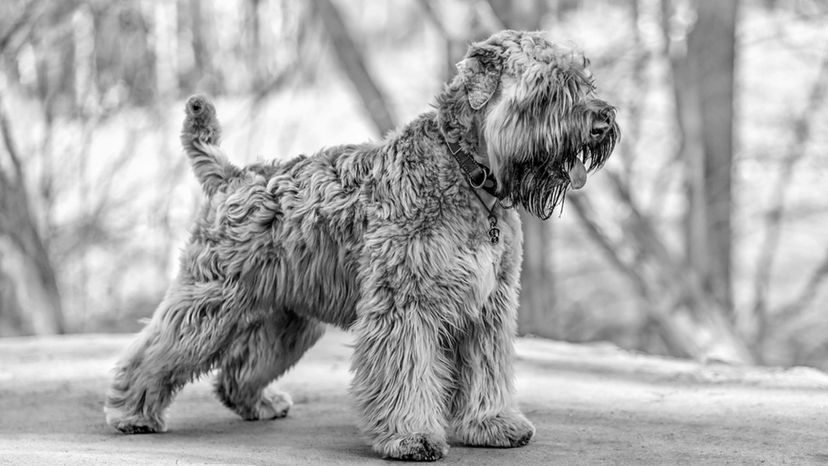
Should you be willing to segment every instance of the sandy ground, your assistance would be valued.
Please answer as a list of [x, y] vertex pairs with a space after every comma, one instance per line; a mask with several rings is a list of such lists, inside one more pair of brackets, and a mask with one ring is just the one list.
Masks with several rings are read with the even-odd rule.
[[[608, 345], [584, 346], [523, 338], [518, 344], [518, 388], [521, 407], [538, 428], [535, 440], [524, 448], [509, 450], [454, 446], [442, 463], [491, 465], [574, 464], [828, 464], [828, 374], [805, 368], [782, 370], [699, 364], [630, 354]], [[357, 434], [354, 412], [347, 393], [348, 380], [349, 335], [333, 330], [277, 385], [291, 392], [296, 403], [287, 419], [273, 421], [243, 422], [213, 398], [207, 378], [185, 388], [168, 412], [168, 434], [124, 436], [104, 424], [101, 404], [111, 366], [131, 336], [85, 335], [34, 339], [20, 338], [0, 340], [0, 464], [379, 464], [387, 462], [376, 458]]]

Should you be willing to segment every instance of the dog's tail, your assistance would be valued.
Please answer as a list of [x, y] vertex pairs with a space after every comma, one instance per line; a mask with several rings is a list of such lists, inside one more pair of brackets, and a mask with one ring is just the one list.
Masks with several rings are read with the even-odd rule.
[[221, 128], [217, 118], [215, 106], [206, 96], [196, 95], [189, 98], [185, 105], [185, 117], [180, 137], [183, 148], [191, 162], [195, 174], [207, 195], [211, 195], [226, 185], [232, 179], [242, 175], [242, 170], [230, 162], [219, 146], [221, 134]]

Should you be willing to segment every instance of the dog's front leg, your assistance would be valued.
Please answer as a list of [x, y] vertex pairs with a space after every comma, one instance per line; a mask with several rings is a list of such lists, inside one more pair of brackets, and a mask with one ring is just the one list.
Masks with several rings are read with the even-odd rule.
[[457, 387], [451, 406], [452, 427], [457, 440], [467, 445], [499, 447], [519, 447], [527, 444], [534, 435], [534, 427], [519, 410], [513, 398], [513, 380], [514, 340], [516, 328], [516, 311], [518, 300], [516, 283], [510, 284], [501, 282], [482, 308], [481, 319], [474, 322], [460, 342], [458, 350]]
[[376, 452], [386, 457], [406, 460], [431, 461], [444, 457], [448, 450], [445, 431], [447, 383], [450, 371], [447, 358], [439, 345], [442, 324], [428, 306], [410, 301], [408, 306], [399, 307], [402, 302], [409, 301], [389, 292], [384, 296], [379, 286], [376, 295], [369, 298], [370, 311], [362, 313], [355, 324], [356, 341], [354, 350], [352, 391], [360, 411], [362, 429]]

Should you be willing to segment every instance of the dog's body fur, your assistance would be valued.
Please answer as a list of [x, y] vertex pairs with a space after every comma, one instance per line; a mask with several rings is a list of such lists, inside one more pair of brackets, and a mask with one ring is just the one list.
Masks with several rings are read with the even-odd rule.
[[[535, 430], [518, 410], [512, 395], [512, 363], [521, 258], [521, 226], [515, 209], [495, 208], [500, 241], [490, 241], [488, 212], [464, 177], [446, 143], [451, 140], [490, 163], [502, 186], [528, 181], [522, 164], [510, 165], [506, 135], [495, 134], [486, 124], [502, 110], [493, 105], [484, 115], [473, 107], [480, 98], [468, 76], [460, 76], [439, 96], [435, 111], [422, 115], [378, 144], [334, 146], [307, 157], [240, 168], [229, 163], [218, 148], [218, 126], [211, 106], [205, 117], [186, 120], [181, 139], [208, 198], [181, 260], [181, 271], [154, 316], [120, 364], [107, 403], [107, 420], [123, 432], [164, 431], [163, 411], [182, 384], [215, 366], [220, 369], [215, 388], [220, 399], [246, 419], [284, 417], [291, 403], [286, 394], [265, 391], [266, 386], [294, 364], [323, 333], [323, 322], [350, 329], [355, 333], [353, 392], [361, 415], [361, 429], [378, 453], [398, 459], [434, 460], [447, 453], [447, 427], [460, 442], [472, 445], [509, 447], [527, 444]], [[494, 41], [496, 46], [526, 47], [527, 40], [549, 48], [540, 36], [507, 31]], [[506, 199], [548, 214], [550, 208], [525, 187], [527, 199], [517, 195]], [[568, 180], [558, 170], [550, 174], [552, 190]], [[501, 94], [512, 91], [501, 82]], [[491, 93], [485, 100], [500, 103]]]

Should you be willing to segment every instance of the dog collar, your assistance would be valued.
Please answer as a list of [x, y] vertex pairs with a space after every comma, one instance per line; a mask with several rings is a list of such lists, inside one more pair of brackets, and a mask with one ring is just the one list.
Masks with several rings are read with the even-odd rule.
[[459, 144], [446, 140], [450, 153], [458, 163], [465, 174], [472, 188], [478, 189], [482, 189], [498, 199], [502, 199], [504, 196], [498, 193], [498, 187], [496, 179], [491, 175], [491, 169], [485, 165], [478, 162], [467, 152], [461, 148]]

